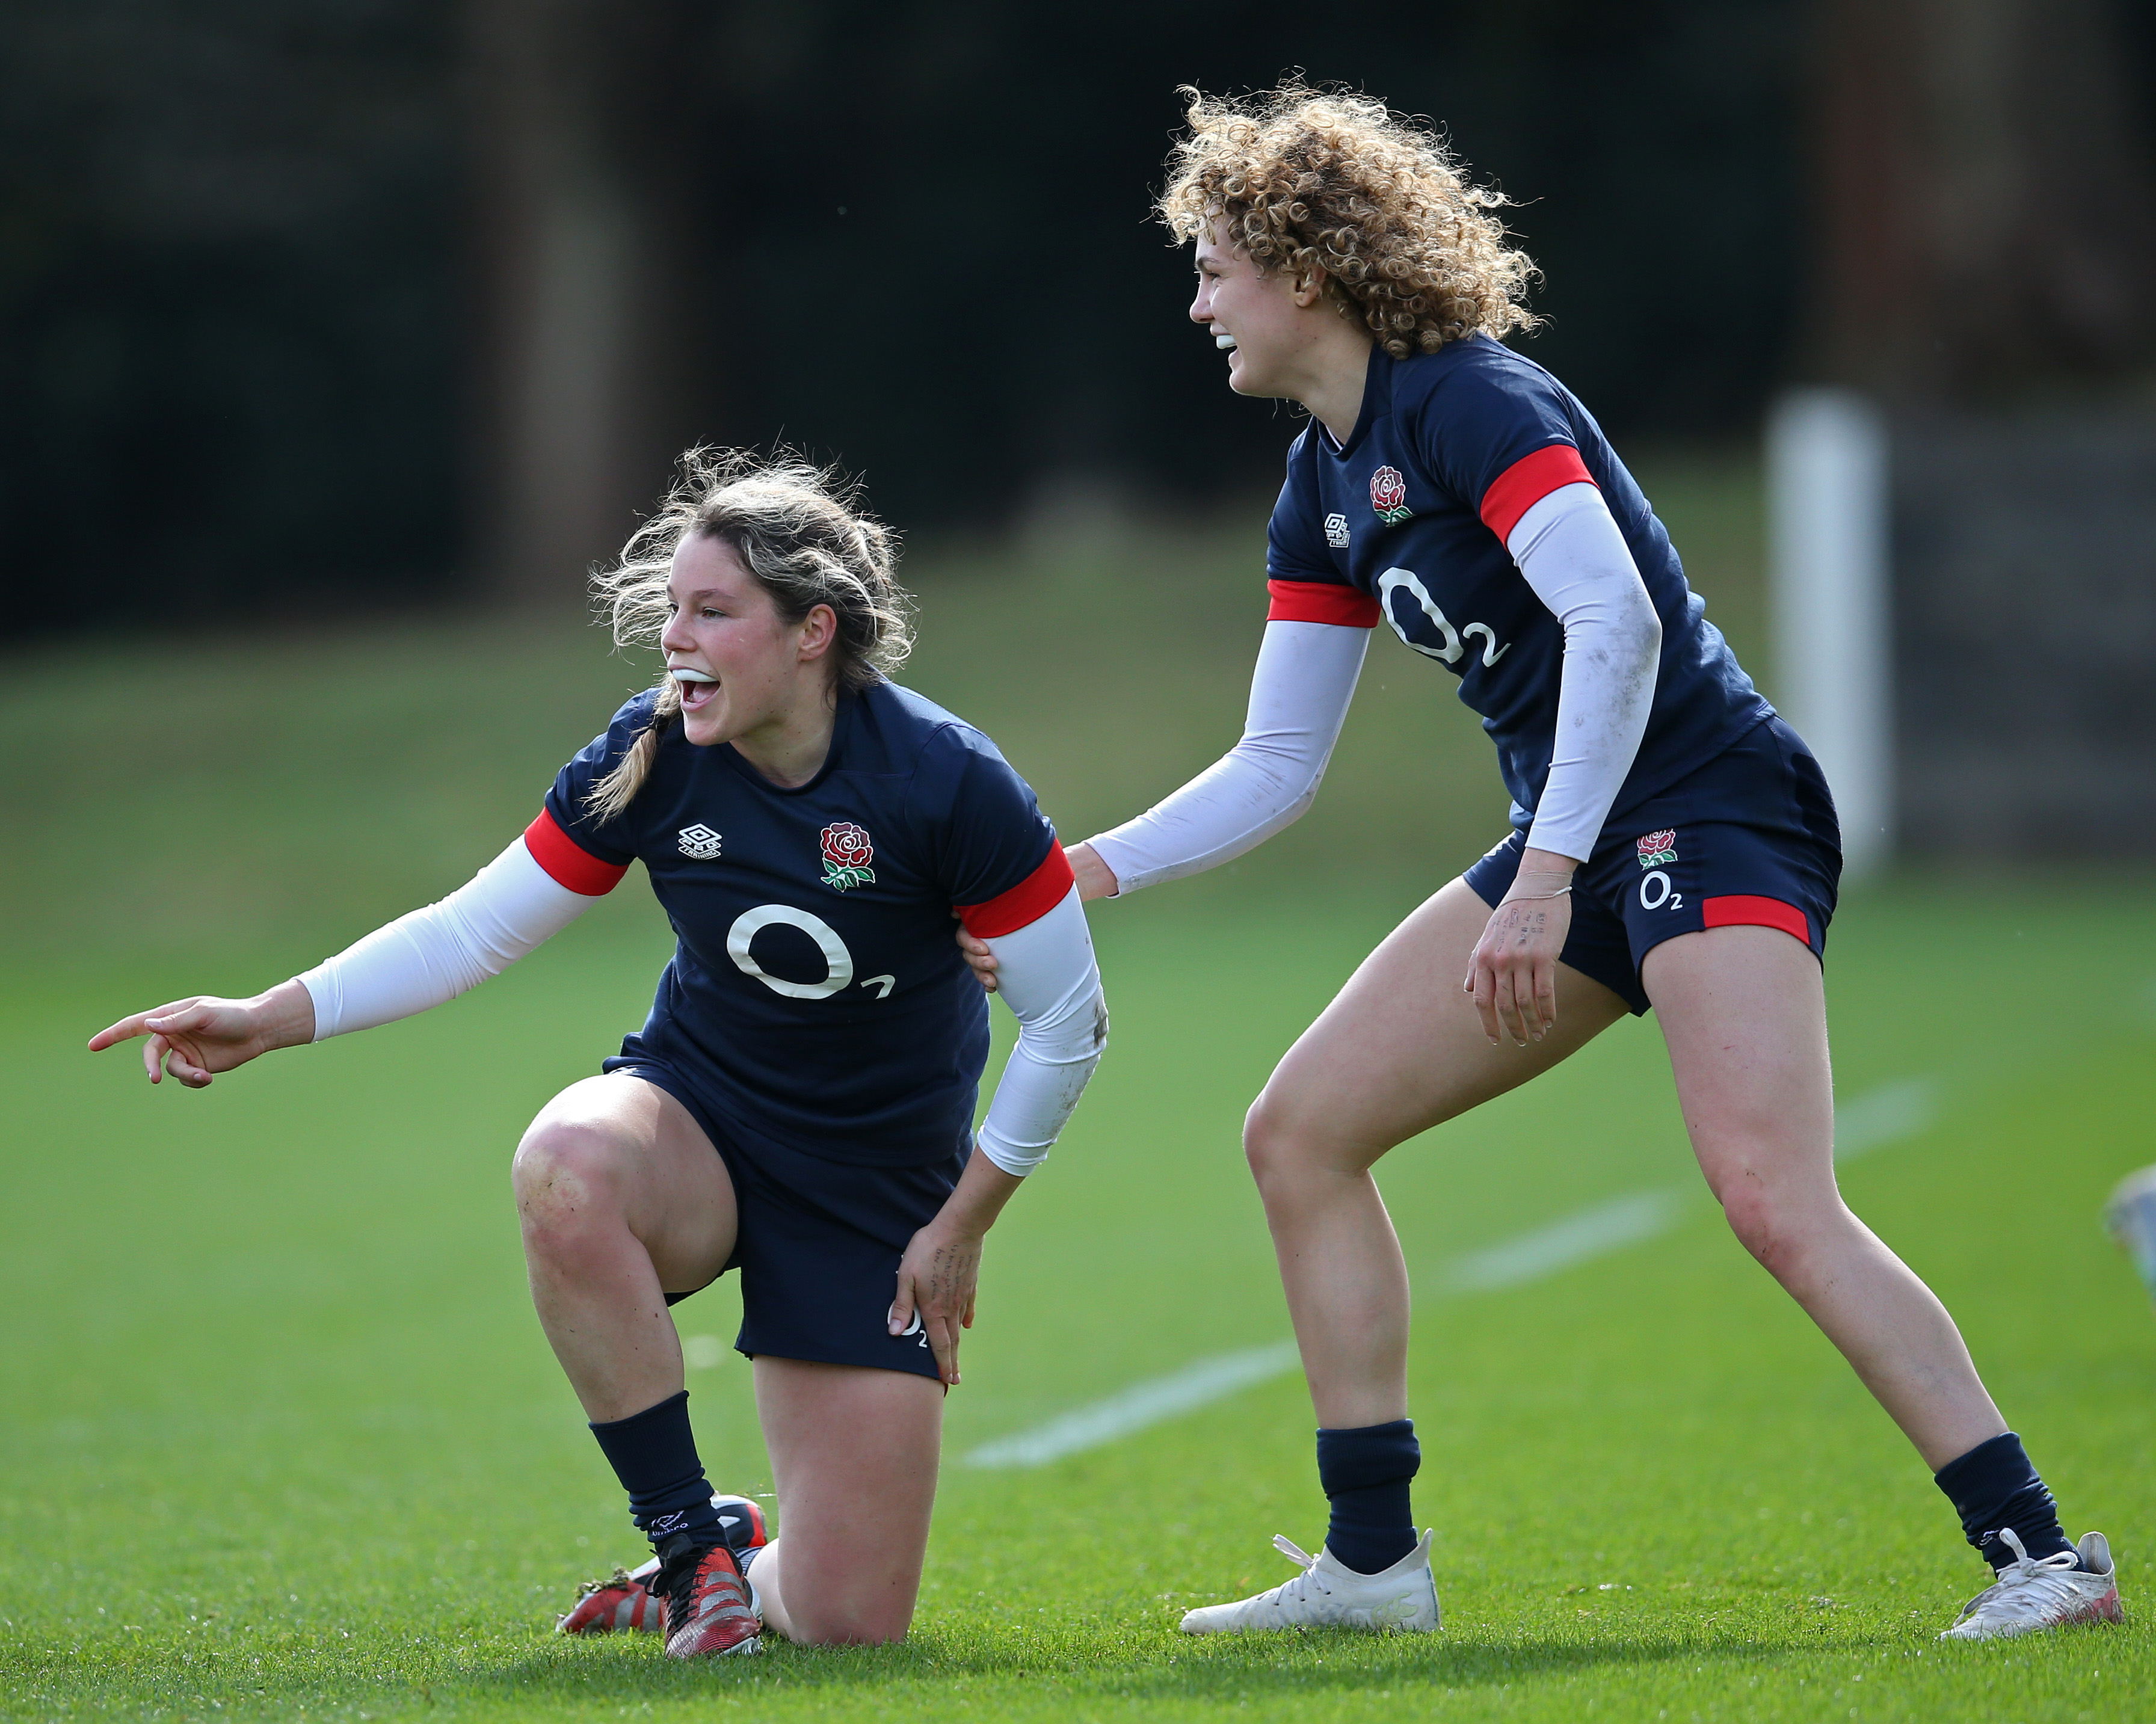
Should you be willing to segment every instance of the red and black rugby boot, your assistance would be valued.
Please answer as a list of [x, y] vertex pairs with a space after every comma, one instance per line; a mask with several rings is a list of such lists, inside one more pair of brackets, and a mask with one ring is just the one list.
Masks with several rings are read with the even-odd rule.
[[748, 1496], [715, 1493], [710, 1501], [718, 1515], [726, 1543], [746, 1568], [748, 1552], [763, 1547], [770, 1540], [764, 1516], [756, 1501]]
[[570, 1613], [557, 1619], [557, 1631], [564, 1634], [590, 1635], [634, 1631], [659, 1632], [663, 1630], [664, 1602], [649, 1590], [649, 1583], [658, 1572], [660, 1562], [655, 1557], [633, 1572], [617, 1568], [609, 1579], [584, 1582]]
[[[655, 1557], [634, 1570], [616, 1569], [610, 1579], [585, 1582], [570, 1613], [557, 1619], [557, 1632], [581, 1636], [632, 1631], [665, 1632], [664, 1598], [651, 1589], [660, 1563]], [[727, 1544], [746, 1567], [748, 1552], [768, 1543], [767, 1525], [758, 1505], [747, 1496], [715, 1493], [711, 1499]]]
[[757, 1652], [762, 1624], [752, 1605], [749, 1587], [733, 1551], [724, 1544], [699, 1550], [685, 1536], [677, 1536], [661, 1548], [661, 1566], [651, 1588], [664, 1597], [666, 1607], [666, 1654], [683, 1659]]

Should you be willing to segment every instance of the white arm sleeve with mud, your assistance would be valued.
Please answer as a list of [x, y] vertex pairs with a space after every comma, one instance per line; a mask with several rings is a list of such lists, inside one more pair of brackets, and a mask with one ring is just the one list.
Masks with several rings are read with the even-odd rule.
[[1519, 517], [1507, 546], [1533, 592], [1563, 624], [1565, 642], [1551, 766], [1526, 843], [1534, 848], [1584, 862], [1637, 754], [1651, 707], [1659, 665], [1661, 625], [1625, 541], [1596, 485], [1574, 482], [1548, 493]]
[[1023, 927], [986, 942], [997, 961], [998, 990], [1019, 1020], [1019, 1031], [977, 1138], [980, 1148], [999, 1169], [1021, 1178], [1043, 1162], [1080, 1097], [1106, 1046], [1108, 1023], [1099, 972], [1078, 892], [1074, 886], [1050, 911]]
[[501, 972], [576, 919], [598, 900], [562, 886], [543, 870], [521, 837], [465, 885], [444, 898], [385, 926], [298, 977], [314, 1003], [316, 1041], [397, 1020], [444, 1003]]
[[1119, 895], [1204, 870], [1240, 855], [1300, 818], [1313, 801], [1353, 694], [1372, 632], [1366, 627], [1275, 620], [1266, 624], [1254, 674], [1243, 737], [1225, 757], [1145, 813], [1088, 842], [1116, 878]]

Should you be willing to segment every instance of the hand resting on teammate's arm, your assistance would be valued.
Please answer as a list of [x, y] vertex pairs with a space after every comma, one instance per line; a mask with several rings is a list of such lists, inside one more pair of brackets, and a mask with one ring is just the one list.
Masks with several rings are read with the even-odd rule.
[[[1086, 841], [1065, 847], [1065, 854], [1072, 869], [1081, 903], [1117, 894], [1117, 879]], [[988, 944], [961, 926], [957, 931], [956, 938], [966, 961], [984, 989], [991, 994], [998, 991], [998, 962]]]

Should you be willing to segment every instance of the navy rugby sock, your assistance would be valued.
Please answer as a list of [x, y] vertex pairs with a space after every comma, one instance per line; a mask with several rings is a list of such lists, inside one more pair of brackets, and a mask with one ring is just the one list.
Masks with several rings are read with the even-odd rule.
[[1410, 1483], [1419, 1466], [1419, 1449], [1411, 1419], [1404, 1419], [1364, 1428], [1317, 1430], [1317, 1448], [1321, 1482], [1330, 1502], [1330, 1522], [1325, 1544], [1335, 1558], [1358, 1573], [1373, 1574], [1386, 1569], [1412, 1551], [1417, 1543], [1410, 1504]]
[[711, 1502], [712, 1491], [699, 1459], [688, 1415], [686, 1389], [648, 1408], [619, 1421], [593, 1423], [589, 1427], [629, 1497], [632, 1518], [656, 1547], [678, 1534], [687, 1533], [700, 1547], [725, 1542], [718, 1513]]
[[2010, 1431], [1979, 1444], [1940, 1469], [1934, 1480], [1958, 1513], [1967, 1539], [1998, 1570], [2016, 1559], [1999, 1532], [2011, 1526], [2032, 1558], [2041, 1559], [2074, 1547], [2060, 1525], [2054, 1499], [2030, 1461], [2018, 1435]]

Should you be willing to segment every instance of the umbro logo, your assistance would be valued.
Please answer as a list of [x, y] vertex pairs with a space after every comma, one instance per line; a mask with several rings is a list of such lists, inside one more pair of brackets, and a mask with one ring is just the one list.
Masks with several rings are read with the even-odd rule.
[[720, 859], [721, 850], [721, 837], [720, 834], [699, 823], [680, 830], [678, 835], [680, 851], [690, 859], [710, 860]]
[[1339, 513], [1330, 513], [1324, 519], [1324, 528], [1327, 545], [1333, 548], [1348, 548], [1350, 544], [1350, 529], [1347, 516]]

